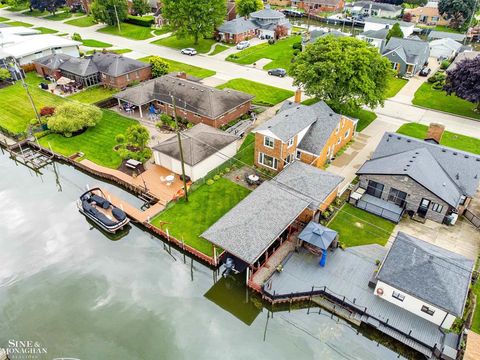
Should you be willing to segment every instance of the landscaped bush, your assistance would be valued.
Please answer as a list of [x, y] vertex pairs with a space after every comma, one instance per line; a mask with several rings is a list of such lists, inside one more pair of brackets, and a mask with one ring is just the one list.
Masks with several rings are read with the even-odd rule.
[[81, 35], [78, 33], [74, 33], [72, 36], [72, 40], [77, 41], [82, 41]]
[[302, 44], [301, 42], [297, 42], [293, 44], [292, 47], [295, 50], [301, 50], [302, 48]]
[[446, 79], [446, 75], [445, 72], [439, 71], [432, 76], [428, 79], [428, 82], [433, 83], [439, 82], [443, 82], [444, 83]]
[[154, 19], [150, 17], [146, 17], [144, 18], [136, 16], [128, 15], [127, 19], [125, 19], [125, 22], [128, 23], [140, 26], [147, 27], [151, 27], [154, 23]]
[[156, 78], [165, 75], [169, 72], [169, 64], [159, 56], [152, 56], [149, 58], [149, 62], [151, 65], [152, 77]]
[[55, 107], [51, 107], [45, 106], [40, 109], [40, 116], [51, 116], [53, 115], [55, 111]]
[[443, 60], [441, 63], [441, 69], [445, 70], [450, 66], [451, 62], [452, 61], [447, 60]]
[[209, 179], [206, 181], [207, 185], [211, 185], [214, 184], [214, 180], [210, 179]]
[[69, 137], [74, 133], [93, 126], [97, 125], [103, 115], [102, 111], [97, 107], [72, 101], [73, 102], [67, 102], [60, 105], [56, 108], [54, 115], [48, 118], [48, 128], [54, 132], [63, 134], [64, 136]]
[[293, 55], [296, 56], [301, 52], [300, 50], [296, 49], [293, 51]]
[[228, 173], [232, 170], [228, 167], [227, 167], [224, 169], [225, 173]]
[[272, 45], [275, 44], [275, 40], [273, 39], [269, 39], [268, 42], [268, 44]]
[[[139, 124], [128, 127], [125, 133], [123, 141], [117, 148], [118, 153], [122, 159], [126, 160], [131, 159], [138, 160], [136, 161], [144, 162], [149, 159], [152, 155], [152, 150], [146, 146], [150, 137], [150, 134], [146, 128]], [[115, 138], [118, 144], [118, 139], [122, 140], [122, 134], [118, 134]]]
[[219, 175], [215, 175], [213, 178], [213, 180], [217, 181], [218, 179], [219, 181], [220, 177]]

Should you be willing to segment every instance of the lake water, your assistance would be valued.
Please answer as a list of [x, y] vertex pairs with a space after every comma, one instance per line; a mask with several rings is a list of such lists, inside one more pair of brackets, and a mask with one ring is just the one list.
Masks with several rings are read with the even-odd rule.
[[[170, 253], [164, 243], [134, 225], [121, 239], [112, 240], [88, 223], [76, 208], [76, 200], [87, 184], [91, 186], [102, 183], [67, 165], [50, 165], [37, 174], [0, 153], [0, 347], [7, 347], [15, 340], [35, 341], [46, 353], [29, 357], [33, 359], [75, 358], [83, 360], [98, 359], [323, 359], [393, 359], [399, 357], [396, 353], [360, 334], [345, 322], [330, 318], [328, 313], [312, 309], [308, 316], [306, 309], [270, 313], [259, 300], [246, 292], [241, 279], [222, 279], [215, 283], [216, 276], [212, 270], [172, 249]], [[101, 184], [117, 195], [133, 201], [133, 196], [111, 185]]]

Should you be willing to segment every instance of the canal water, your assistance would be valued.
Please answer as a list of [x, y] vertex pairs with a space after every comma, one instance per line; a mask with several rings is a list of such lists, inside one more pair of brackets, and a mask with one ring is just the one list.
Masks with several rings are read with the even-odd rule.
[[241, 279], [217, 279], [212, 270], [177, 251], [134, 225], [120, 237], [110, 239], [89, 223], [76, 209], [76, 200], [87, 185], [100, 184], [118, 196], [135, 201], [133, 196], [109, 184], [103, 183], [69, 166], [61, 164], [49, 165], [37, 174], [0, 153], [0, 347], [21, 349], [20, 341], [33, 341], [45, 352], [28, 359], [74, 358], [83, 360], [102, 359], [333, 359], [394, 359], [399, 357], [396, 353], [372, 340], [341, 320], [331, 318], [328, 313], [312, 309], [276, 311], [272, 315], [257, 298], [247, 293]]

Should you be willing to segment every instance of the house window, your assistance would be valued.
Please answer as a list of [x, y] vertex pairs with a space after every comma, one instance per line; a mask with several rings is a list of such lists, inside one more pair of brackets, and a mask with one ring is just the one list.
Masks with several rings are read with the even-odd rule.
[[422, 312], [424, 312], [429, 315], [432, 316], [434, 315], [435, 311], [429, 308], [428, 306], [424, 305], [423, 305], [421, 309]]
[[130, 77], [128, 73], [126, 75], [126, 80], [129, 81], [130, 81]]
[[398, 300], [403, 302], [405, 298], [405, 295], [399, 292], [393, 291], [392, 296], [394, 298]]
[[285, 163], [287, 164], [291, 163], [294, 159], [294, 155], [293, 154], [289, 154], [286, 158]]
[[407, 198], [407, 193], [404, 192], [394, 188], [391, 188], [389, 193], [388, 200], [388, 201], [392, 202], [401, 207], [405, 204], [406, 196]]
[[342, 137], [341, 136], [338, 138], [337, 145], [341, 143]]
[[400, 69], [400, 64], [398, 63], [393, 63], [393, 70], [399, 71]]
[[370, 180], [367, 187], [366, 193], [372, 196], [379, 198], [381, 198], [382, 192], [383, 194], [384, 185], [380, 183]]
[[464, 196], [462, 195], [460, 199], [459, 205], [465, 205], [466, 200], [466, 196]]
[[293, 146], [294, 142], [294, 138], [292, 138], [288, 140], [287, 147], [289, 147]]
[[267, 155], [263, 153], [259, 153], [259, 163], [263, 165], [272, 169], [276, 170], [278, 165], [278, 161], [277, 159]]
[[349, 129], [345, 132], [344, 137], [347, 138], [348, 138], [350, 134], [350, 129]]
[[270, 137], [266, 136], [264, 138], [264, 146], [268, 147], [273, 149], [274, 147], [274, 139]]
[[431, 210], [436, 212], [441, 213], [443, 210], [443, 205], [435, 203], [432, 202]]
[[296, 159], [301, 159], [301, 151], [297, 150], [296, 153]]
[[138, 70], [136, 72], [136, 78], [139, 78], [140, 76], [140, 74]]

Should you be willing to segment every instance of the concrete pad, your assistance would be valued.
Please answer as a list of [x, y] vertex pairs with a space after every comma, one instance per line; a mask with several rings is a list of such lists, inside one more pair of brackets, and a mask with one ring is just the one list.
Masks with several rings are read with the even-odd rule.
[[225, 83], [228, 80], [220, 78], [216, 76], [211, 76], [201, 80], [201, 83], [205, 85], [215, 87]]
[[255, 67], [253, 64], [248, 66], [250, 66], [259, 69], [263, 69], [264, 67], [265, 66], [271, 62], [273, 61], [271, 59], [263, 58], [258, 60], [257, 59]]
[[123, 56], [128, 58], [135, 59], [139, 59], [150, 55], [141, 52], [135, 51], [131, 51], [131, 52], [123, 54]]

